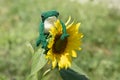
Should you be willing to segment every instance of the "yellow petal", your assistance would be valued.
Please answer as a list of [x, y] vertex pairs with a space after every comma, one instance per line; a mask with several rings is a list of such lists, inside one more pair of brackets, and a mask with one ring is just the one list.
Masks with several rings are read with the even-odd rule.
[[75, 51], [73, 49], [72, 51], [72, 57], [77, 57], [77, 55]]
[[57, 63], [56, 59], [55, 58], [52, 62], [52, 68], [54, 69], [56, 67]]
[[77, 23], [76, 26], [76, 30], [80, 30], [79, 29], [81, 23]]
[[64, 24], [67, 26], [71, 19], [71, 17], [70, 15], [66, 23]]

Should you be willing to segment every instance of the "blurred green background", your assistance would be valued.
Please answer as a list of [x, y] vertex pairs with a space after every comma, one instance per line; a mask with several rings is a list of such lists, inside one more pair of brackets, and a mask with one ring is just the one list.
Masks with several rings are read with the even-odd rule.
[[78, 53], [78, 58], [74, 59], [74, 62], [89, 76], [91, 80], [120, 80], [120, 11], [119, 4], [117, 7], [116, 4], [112, 6], [111, 7], [112, 4], [107, 2], [107, 0], [102, 2], [103, 1], [97, 0], [84, 0], [87, 2], [80, 2], [83, 0], [29, 0], [0, 0], [0, 80], [25, 80], [25, 78], [29, 75], [30, 71], [31, 61], [32, 55], [29, 50], [26, 46], [26, 42], [33, 41], [35, 41], [38, 36], [38, 27], [40, 20], [40, 13], [49, 10], [56, 10], [60, 12], [60, 18], [64, 21], [68, 20], [68, 16], [71, 16], [74, 21], [75, 19], [75, 22], [81, 22], [81, 26], [80, 31], [84, 34], [84, 38], [82, 40], [83, 44], [82, 45], [82, 51]]

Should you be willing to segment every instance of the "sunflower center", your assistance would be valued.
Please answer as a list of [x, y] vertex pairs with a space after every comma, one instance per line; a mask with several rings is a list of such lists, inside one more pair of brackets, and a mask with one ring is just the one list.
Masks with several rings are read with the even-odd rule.
[[66, 38], [63, 40], [60, 39], [61, 35], [56, 35], [55, 38], [54, 43], [52, 48], [53, 52], [59, 54], [63, 52], [64, 52], [65, 49], [67, 44], [67, 38]]

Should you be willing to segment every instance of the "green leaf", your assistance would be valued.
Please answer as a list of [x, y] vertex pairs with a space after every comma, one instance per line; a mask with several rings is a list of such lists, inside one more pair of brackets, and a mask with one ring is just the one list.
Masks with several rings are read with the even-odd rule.
[[71, 69], [67, 68], [69, 69], [61, 69], [60, 72], [61, 77], [62, 75], [63, 80], [90, 80], [84, 75], [79, 74]]
[[37, 75], [38, 74], [33, 74], [35, 75], [28, 75], [26, 79], [27, 80], [38, 80]]
[[29, 41], [31, 42], [26, 42], [26, 45], [28, 49], [29, 49], [32, 54], [32, 55], [37, 51], [39, 50], [37, 49], [40, 49], [42, 45], [40, 44], [37, 48], [35, 42], [36, 41]]
[[73, 70], [78, 73], [82, 75], [84, 75], [88, 78], [89, 78], [85, 72], [73, 62], [71, 68]]
[[43, 49], [38, 49], [38, 50], [33, 56], [32, 61], [31, 74], [32, 75], [36, 73], [42, 68], [43, 68], [43, 67], [47, 62], [46, 58], [45, 57], [45, 53], [44, 55], [45, 50]]
[[26, 45], [28, 49], [29, 49], [32, 54], [34, 54], [35, 50], [34, 52], [34, 47], [33, 46], [30, 42], [26, 42]]
[[44, 76], [49, 72], [51, 71], [51, 66], [52, 68], [51, 64], [46, 63], [44, 67], [37, 72], [37, 79], [40, 80], [44, 77], [42, 76]]
[[72, 63], [71, 70], [70, 68], [66, 69], [61, 69], [60, 72], [61, 77], [62, 75], [63, 80], [89, 80], [88, 76], [87, 76], [83, 70], [78, 67], [75, 63]]

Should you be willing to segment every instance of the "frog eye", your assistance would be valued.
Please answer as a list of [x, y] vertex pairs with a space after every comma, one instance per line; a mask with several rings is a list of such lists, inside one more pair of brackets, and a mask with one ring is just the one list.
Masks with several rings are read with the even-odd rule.
[[42, 16], [41, 14], [41, 18], [44, 18], [43, 14]]
[[56, 14], [59, 16], [59, 13]]

